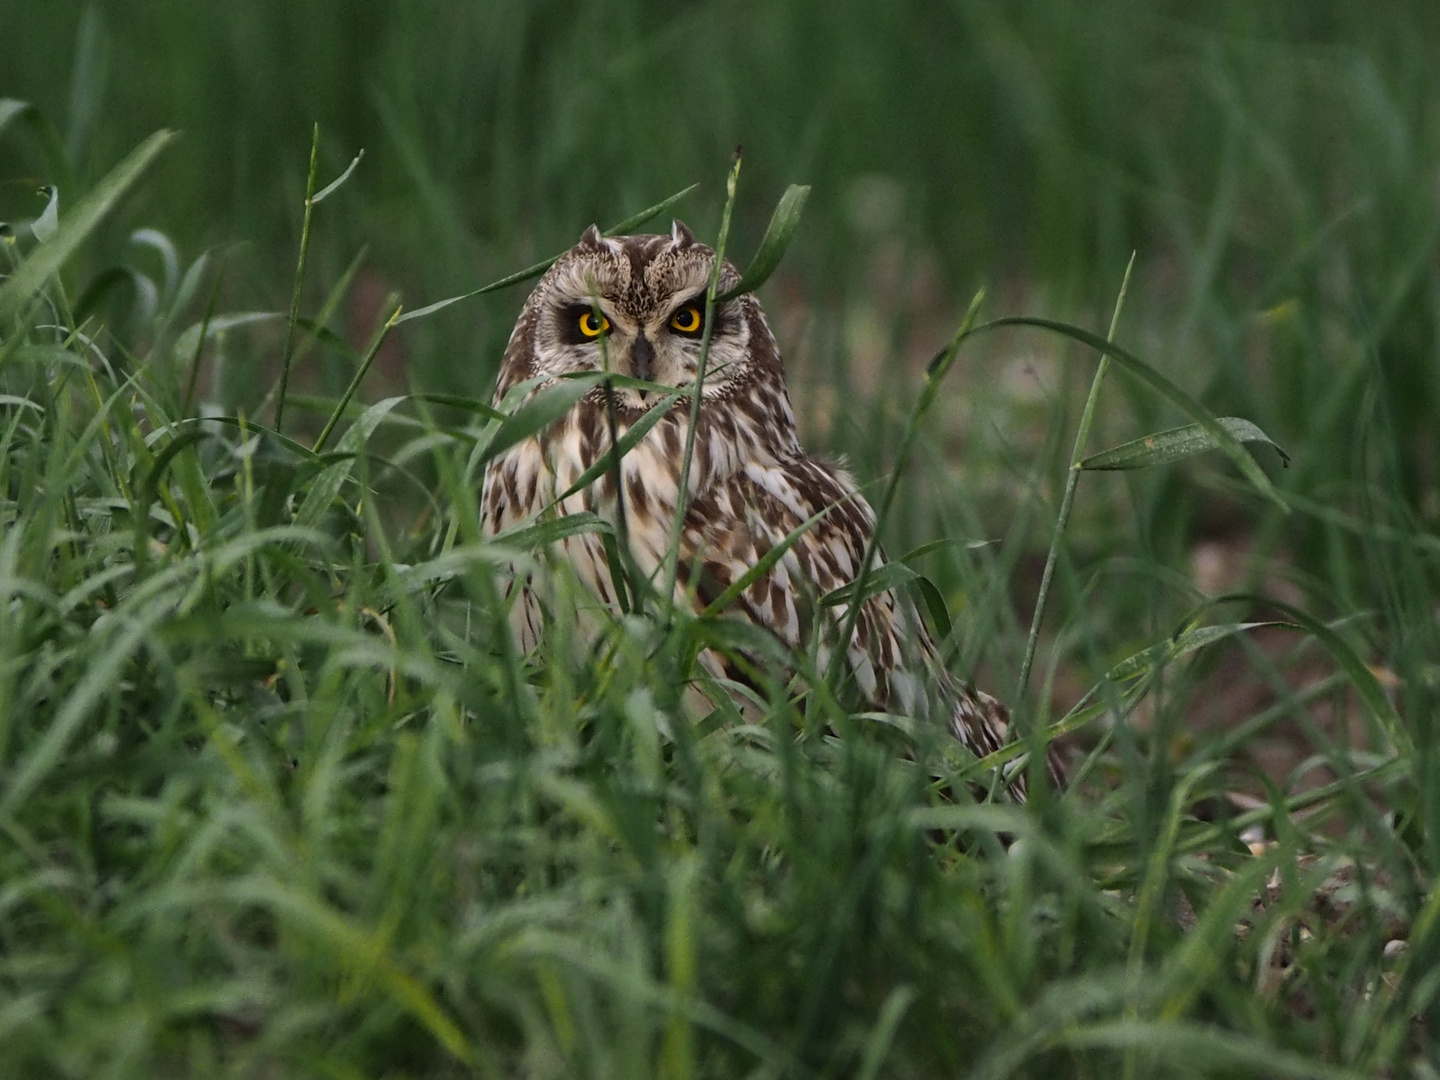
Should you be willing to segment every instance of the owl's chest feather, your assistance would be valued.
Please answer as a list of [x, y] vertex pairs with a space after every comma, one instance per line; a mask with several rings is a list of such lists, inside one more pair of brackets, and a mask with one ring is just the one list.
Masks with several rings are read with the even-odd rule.
[[[666, 549], [679, 499], [679, 462], [683, 452], [686, 425], [683, 418], [665, 417], [622, 457], [618, 469], [608, 469], [585, 487], [572, 491], [577, 481], [603, 457], [611, 444], [611, 433], [604, 414], [591, 414], [582, 405], [541, 435], [518, 443], [492, 467], [491, 475], [498, 501], [507, 504], [491, 516], [500, 531], [517, 525], [551, 508], [559, 516], [591, 511], [618, 527], [621, 505], [632, 552], [642, 564], [658, 565]], [[700, 483], [711, 479], [692, 467], [690, 491], [692, 499]], [[618, 419], [613, 437], [623, 439], [630, 425]]]

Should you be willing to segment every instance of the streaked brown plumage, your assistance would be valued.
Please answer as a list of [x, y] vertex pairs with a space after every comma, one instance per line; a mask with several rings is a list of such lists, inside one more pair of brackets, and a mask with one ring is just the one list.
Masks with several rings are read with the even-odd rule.
[[[680, 547], [677, 599], [704, 607], [805, 520], [829, 509], [773, 567], [739, 596], [731, 609], [797, 648], [816, 630], [814, 612], [823, 611], [819, 650], [822, 664], [846, 617], [845, 604], [817, 608], [814, 599], [852, 582], [873, 529], [873, 514], [846, 470], [807, 455], [798, 441], [778, 349], [757, 298], [746, 293], [715, 308]], [[564, 373], [606, 370], [677, 388], [693, 383], [700, 353], [704, 298], [715, 255], [677, 221], [670, 234], [603, 238], [593, 226], [543, 277], [522, 308], [502, 364], [494, 401], [513, 409]], [[943, 716], [956, 736], [977, 755], [990, 754], [1006, 741], [1006, 711], [997, 701], [943, 671], [927, 630], [907, 597], [886, 590], [866, 598], [845, 655], [860, 691], [876, 708], [918, 717]], [[556, 504], [556, 500], [608, 449], [611, 437], [604, 389], [595, 388], [543, 434], [522, 441], [488, 463], [482, 506], [483, 531], [494, 537], [548, 512], [564, 515], [591, 509], [614, 522], [618, 502], [610, 473]], [[683, 452], [690, 420], [689, 403], [682, 398], [622, 459], [625, 522], [634, 563], [657, 587], [675, 518]], [[552, 545], [601, 603], [614, 604], [615, 593], [601, 541], [594, 533], [581, 533]], [[543, 629], [542, 584], [520, 577], [511, 620], [523, 649], [533, 648]], [[656, 400], [656, 392], [614, 388], [615, 434], [622, 437]], [[719, 275], [721, 292], [740, 278], [728, 262]], [[1012, 790], [1024, 793], [1018, 776]]]

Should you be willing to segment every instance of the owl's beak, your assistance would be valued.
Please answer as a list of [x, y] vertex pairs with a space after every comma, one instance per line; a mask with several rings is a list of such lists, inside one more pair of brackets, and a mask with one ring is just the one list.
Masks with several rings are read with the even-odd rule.
[[636, 378], [648, 381], [653, 379], [654, 372], [655, 350], [653, 344], [642, 333], [637, 336], [630, 349], [630, 363], [631, 375]]

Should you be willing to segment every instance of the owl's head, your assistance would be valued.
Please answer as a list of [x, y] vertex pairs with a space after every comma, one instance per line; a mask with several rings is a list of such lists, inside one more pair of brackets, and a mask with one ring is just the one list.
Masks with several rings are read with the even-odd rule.
[[[689, 229], [677, 220], [668, 235], [638, 235], [604, 238], [593, 224], [574, 247], [559, 258], [532, 292], [513, 337], [505, 363], [525, 368], [508, 372], [512, 379], [604, 370], [678, 388], [694, 382], [706, 327], [705, 297], [715, 259], [714, 249], [697, 242]], [[714, 306], [706, 365], [705, 398], [724, 396], [753, 376], [757, 367], [780, 368], [776, 347], [754, 296], [745, 295]], [[627, 388], [616, 393], [621, 405], [644, 408], [646, 394]], [[734, 285], [741, 275], [726, 261], [719, 272], [719, 292]]]

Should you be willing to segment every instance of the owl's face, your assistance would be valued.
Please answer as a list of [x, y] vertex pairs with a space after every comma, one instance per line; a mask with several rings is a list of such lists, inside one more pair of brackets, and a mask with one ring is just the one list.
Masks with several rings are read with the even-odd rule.
[[[667, 386], [683, 387], [695, 380], [705, 328], [705, 297], [716, 252], [697, 242], [687, 227], [676, 221], [669, 235], [638, 235], [604, 239], [592, 225], [575, 247], [558, 259], [531, 294], [519, 328], [528, 338], [528, 371], [522, 377], [596, 371], [608, 371]], [[774, 346], [754, 298], [745, 296], [714, 307], [706, 365], [705, 398], [722, 395], [748, 375], [759, 333], [766, 341], [762, 353], [775, 357]], [[620, 405], [643, 408], [654, 394], [628, 388], [616, 391]], [[740, 274], [727, 262], [721, 266], [720, 291], [737, 282]]]

